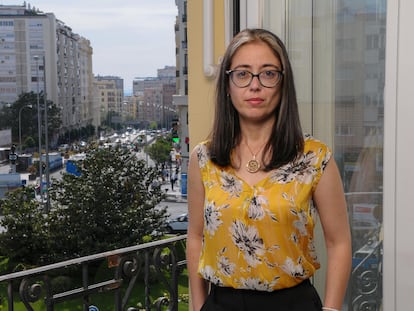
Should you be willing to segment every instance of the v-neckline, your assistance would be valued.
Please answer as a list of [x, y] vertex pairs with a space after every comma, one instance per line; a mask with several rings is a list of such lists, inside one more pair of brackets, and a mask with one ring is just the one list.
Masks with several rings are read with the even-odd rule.
[[272, 170], [271, 172], [267, 172], [265, 176], [253, 184], [250, 184], [250, 183], [246, 181], [246, 179], [240, 176], [233, 167], [230, 167], [229, 170], [230, 170], [229, 172], [236, 178], [246, 185], [251, 189], [252, 189], [256, 188], [265, 183], [266, 183], [272, 174]]

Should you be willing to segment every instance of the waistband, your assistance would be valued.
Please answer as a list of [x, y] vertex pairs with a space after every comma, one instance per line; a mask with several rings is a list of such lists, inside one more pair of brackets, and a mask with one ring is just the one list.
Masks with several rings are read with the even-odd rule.
[[238, 289], [230, 287], [224, 287], [211, 283], [211, 291], [230, 292], [239, 292], [244, 293], [251, 292], [260, 294], [261, 293], [265, 294], [268, 293], [281, 293], [299, 290], [304, 288], [313, 287], [309, 279], [305, 279], [300, 283], [292, 287], [280, 289], [273, 291], [267, 291], [251, 289]]

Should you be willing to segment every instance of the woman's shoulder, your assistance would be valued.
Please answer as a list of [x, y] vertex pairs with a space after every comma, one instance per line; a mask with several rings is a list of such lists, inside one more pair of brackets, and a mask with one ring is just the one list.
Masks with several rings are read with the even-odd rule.
[[194, 147], [191, 154], [191, 158], [193, 158], [199, 162], [199, 166], [201, 167], [205, 166], [209, 159], [209, 152], [208, 147], [209, 141], [206, 140], [199, 143]]
[[332, 151], [331, 149], [327, 144], [311, 135], [307, 134], [308, 135], [304, 135], [304, 154], [312, 157], [316, 157], [318, 159], [317, 163], [320, 163], [324, 168], [326, 164], [330, 159], [332, 155]]
[[207, 155], [208, 153], [208, 149], [209, 141], [207, 140], [200, 142], [194, 147], [192, 152], [197, 154], [201, 152]]
[[305, 152], [309, 151], [324, 150], [327, 152], [330, 152], [330, 148], [327, 144], [320, 140], [309, 134], [304, 134], [304, 150]]

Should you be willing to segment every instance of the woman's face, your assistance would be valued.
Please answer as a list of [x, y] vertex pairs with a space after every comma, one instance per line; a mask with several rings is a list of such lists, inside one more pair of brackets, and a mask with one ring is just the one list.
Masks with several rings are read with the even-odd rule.
[[268, 45], [260, 41], [245, 44], [240, 47], [233, 57], [230, 68], [232, 71], [237, 70], [242, 70], [231, 73], [234, 77], [229, 77], [229, 92], [233, 105], [239, 114], [240, 122], [247, 122], [262, 123], [266, 121], [274, 121], [275, 118], [274, 111], [279, 104], [281, 97], [281, 92], [282, 76], [278, 84], [272, 87], [266, 87], [261, 84], [257, 76], [254, 77], [249, 85], [245, 87], [239, 87], [233, 81], [238, 77], [242, 79], [246, 76], [249, 81], [249, 73], [258, 74], [265, 71], [261, 77], [262, 83], [268, 86], [273, 73], [278, 74], [276, 71], [282, 71], [282, 67], [279, 58], [275, 56], [273, 52]]

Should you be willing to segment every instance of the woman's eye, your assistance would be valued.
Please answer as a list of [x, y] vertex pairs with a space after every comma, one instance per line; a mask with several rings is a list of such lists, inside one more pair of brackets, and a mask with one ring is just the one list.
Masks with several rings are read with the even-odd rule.
[[264, 73], [264, 77], [267, 78], [274, 78], [276, 76], [276, 72], [274, 71], [265, 71]]
[[237, 73], [237, 77], [242, 79], [247, 77], [248, 75], [246, 71], [240, 71]]

